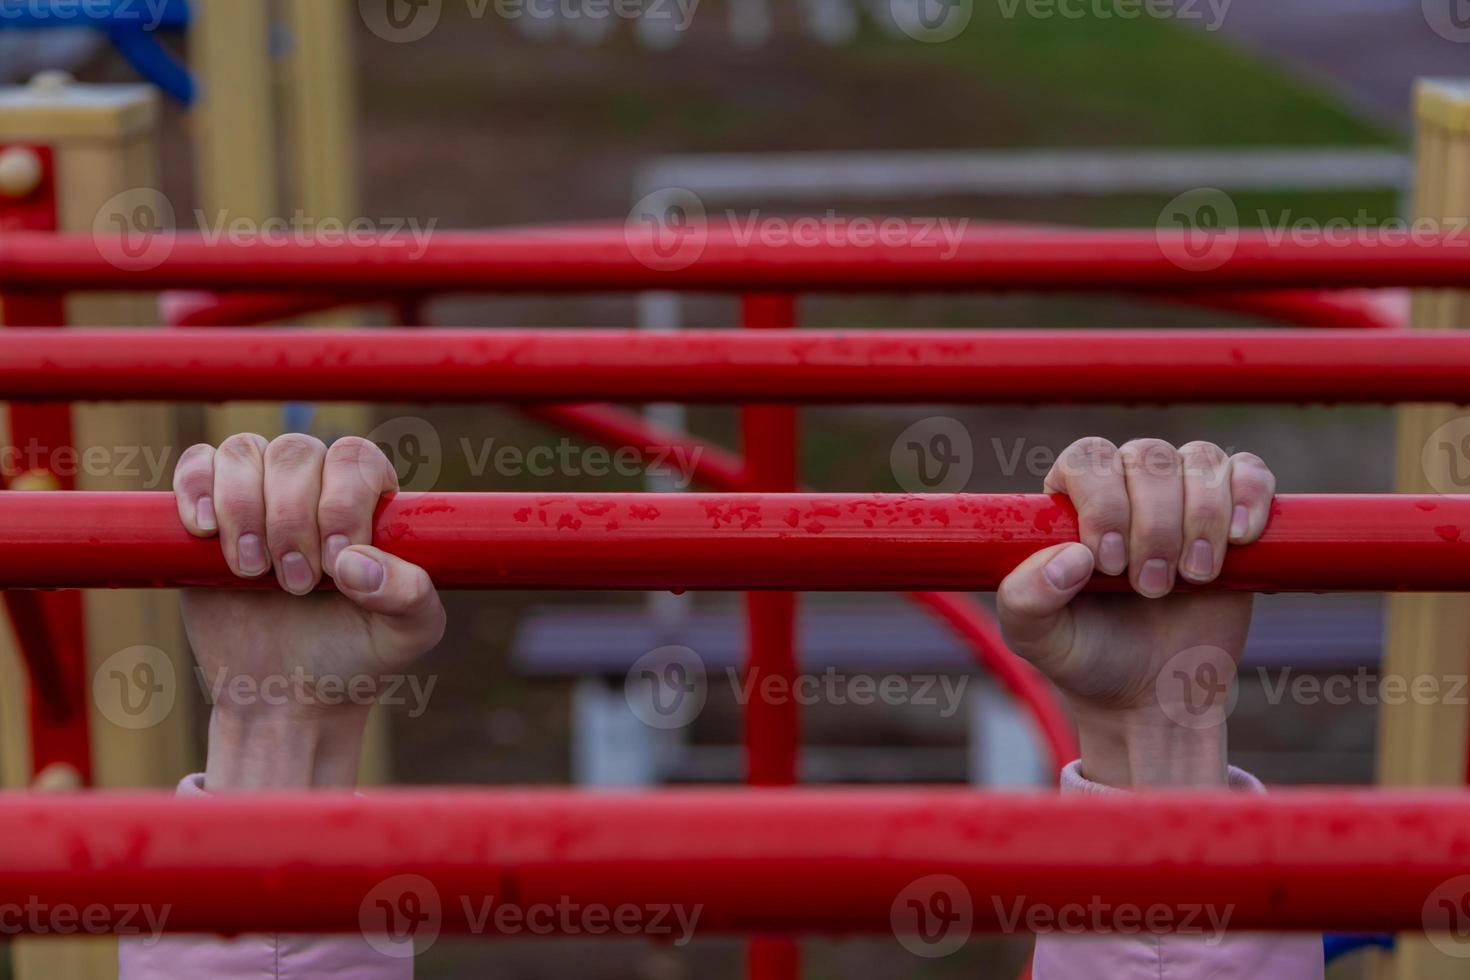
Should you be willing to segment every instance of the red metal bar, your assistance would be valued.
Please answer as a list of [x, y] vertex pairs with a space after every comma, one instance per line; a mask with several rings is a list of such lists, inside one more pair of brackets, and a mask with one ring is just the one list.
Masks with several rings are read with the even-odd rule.
[[435, 330], [412, 331], [191, 330], [8, 330], [0, 333], [0, 396], [17, 400], [260, 400], [491, 401], [860, 402], [1081, 403], [1470, 401], [1470, 334], [1344, 330], [1278, 331], [691, 331], [671, 335], [619, 330]]
[[1229, 909], [1231, 930], [1420, 929], [1427, 900], [1453, 878], [1470, 872], [1470, 798], [1462, 793], [1349, 792], [1137, 795], [1124, 800], [950, 791], [738, 791], [590, 794], [527, 791], [237, 797], [191, 803], [170, 798], [115, 795], [0, 798], [0, 901], [103, 910], [103, 917], [136, 916], [138, 905], [169, 906], [170, 930], [358, 932], [364, 902], [398, 874], [420, 875], [432, 885], [445, 932], [468, 932], [486, 897], [520, 905], [700, 907], [696, 935], [760, 931], [891, 934], [894, 900], [916, 881], [938, 873], [958, 878], [978, 931], [999, 931], [1016, 910], [1104, 906], [1105, 923], [1149, 907]]
[[815, 292], [1091, 290], [1117, 292], [1260, 289], [1455, 288], [1470, 282], [1470, 235], [1418, 236], [1414, 241], [1364, 230], [1347, 242], [1274, 236], [1263, 230], [1239, 230], [1222, 234], [1206, 270], [1187, 252], [1188, 234], [1144, 229], [1089, 231], [972, 231], [947, 240], [924, 222], [916, 222], [896, 241], [861, 243], [839, 233], [822, 242], [746, 240], [738, 231], [699, 230], [692, 265], [671, 267], [654, 252], [652, 234], [619, 229], [438, 233], [419, 247], [400, 240], [366, 243], [210, 243], [195, 235], [179, 235], [158, 267], [144, 270], [110, 261], [94, 235], [13, 235], [0, 242], [0, 288], [54, 290], [329, 290], [509, 292], [686, 290]]
[[[744, 679], [756, 693], [745, 705], [743, 731], [746, 754], [746, 783], [759, 787], [790, 786], [798, 783], [802, 712], [795, 698], [770, 699], [759, 695], [763, 684], [780, 682], [782, 691], [793, 689], [798, 673], [796, 642], [798, 598], [796, 592], [746, 592], [747, 644]], [[741, 429], [749, 490], [760, 492], [794, 493], [799, 487], [799, 421], [796, 407], [788, 404], [749, 404], [741, 408]], [[754, 936], [746, 948], [746, 975], [749, 980], [795, 980], [802, 975], [802, 951], [794, 940], [777, 936]], [[746, 294], [741, 301], [741, 325], [748, 330], [792, 330], [798, 325], [798, 299], [794, 294]]]
[[[31, 777], [55, 765], [70, 767], [85, 786], [92, 778], [89, 726], [85, 618], [81, 593], [74, 591], [39, 593], [11, 591], [4, 594], [4, 602], [16, 639], [17, 649], [26, 665]], [[39, 449], [38, 458], [53, 461], [73, 448], [71, 409], [66, 405], [13, 404], [8, 407], [8, 443], [29, 457], [31, 448]], [[55, 153], [49, 146], [29, 146], [42, 165], [42, 178], [36, 189], [21, 198], [0, 196], [0, 241], [17, 233], [54, 232], [57, 226]], [[0, 293], [0, 324], [31, 324], [53, 334], [66, 323], [65, 297], [54, 292]], [[18, 484], [64, 491], [75, 489], [75, 475], [42, 468], [25, 472], [0, 472], [0, 483], [8, 489]]]
[[[877, 591], [981, 591], [995, 588], [1020, 560], [1043, 547], [1076, 539], [1076, 516], [1066, 498], [1039, 495], [721, 494], [402, 494], [384, 501], [375, 520], [376, 543], [426, 568], [442, 588], [663, 590], [667, 589]], [[1270, 526], [1260, 543], [1232, 550], [1215, 589], [1243, 591], [1470, 591], [1470, 495], [1283, 495], [1276, 499]], [[217, 542], [190, 538], [180, 525], [171, 493], [36, 494], [0, 493], [0, 588], [241, 586], [224, 565]], [[1122, 580], [1099, 577], [1092, 586], [1102, 591], [1126, 589]]]

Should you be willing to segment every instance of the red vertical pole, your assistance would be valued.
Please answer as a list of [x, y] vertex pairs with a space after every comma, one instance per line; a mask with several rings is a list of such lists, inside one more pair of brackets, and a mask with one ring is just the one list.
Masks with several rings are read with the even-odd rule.
[[[32, 778], [54, 765], [69, 766], [85, 785], [91, 783], [91, 757], [87, 707], [89, 695], [82, 596], [77, 590], [38, 593], [6, 592], [4, 598], [21, 657], [27, 665]], [[67, 405], [10, 404], [9, 409], [9, 455], [0, 482], [7, 489], [75, 490], [75, 473], [71, 411]], [[32, 190], [19, 196], [0, 195], [0, 238], [7, 232], [57, 231], [54, 157], [49, 147], [29, 146], [42, 168], [42, 179]], [[0, 311], [11, 324], [63, 327], [65, 323], [65, 297], [58, 293], [0, 295]]]
[[[748, 641], [746, 689], [753, 692], [745, 708], [746, 778], [751, 786], [787, 786], [796, 784], [800, 731], [799, 705], [789, 696], [796, 674], [796, 593], [760, 592], [746, 594]], [[743, 447], [752, 489], [767, 492], [795, 492], [799, 486], [797, 409], [790, 405], [746, 405], [742, 410]], [[794, 940], [782, 937], [753, 937], [747, 949], [747, 976], [752, 980], [794, 980], [801, 975], [800, 947]], [[797, 326], [797, 297], [791, 294], [750, 294], [742, 297], [742, 326], [751, 329], [791, 329]], [[761, 694], [765, 682], [788, 696], [768, 699]]]

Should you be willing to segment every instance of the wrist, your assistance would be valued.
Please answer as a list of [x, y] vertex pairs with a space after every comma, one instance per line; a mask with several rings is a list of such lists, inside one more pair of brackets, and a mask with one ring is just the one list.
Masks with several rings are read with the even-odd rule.
[[1123, 789], [1155, 787], [1204, 788], [1228, 786], [1227, 735], [1225, 723], [1196, 728], [1179, 724], [1155, 706], [1108, 710], [1089, 704], [1075, 705], [1081, 751], [1081, 770], [1084, 777], [1094, 782]]
[[247, 709], [216, 705], [210, 716], [205, 789], [211, 792], [281, 789], [342, 788], [355, 786], [368, 709], [355, 706], [308, 714], [290, 711]]

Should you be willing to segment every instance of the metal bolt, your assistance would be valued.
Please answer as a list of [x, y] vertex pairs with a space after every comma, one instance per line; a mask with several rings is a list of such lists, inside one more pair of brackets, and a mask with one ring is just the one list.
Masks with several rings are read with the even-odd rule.
[[9, 148], [0, 153], [0, 196], [15, 199], [23, 198], [34, 192], [40, 185], [44, 177], [44, 168], [40, 156], [31, 148], [18, 146]]

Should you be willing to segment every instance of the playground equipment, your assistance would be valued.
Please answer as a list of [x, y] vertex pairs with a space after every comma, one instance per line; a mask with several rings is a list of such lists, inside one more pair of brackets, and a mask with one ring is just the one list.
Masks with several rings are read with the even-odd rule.
[[[1441, 884], [1468, 871], [1461, 797], [1336, 794], [1263, 800], [997, 801], [968, 795], [670, 794], [568, 801], [556, 793], [352, 800], [213, 801], [207, 809], [132, 799], [0, 800], [0, 828], [14, 821], [1, 885], [60, 900], [158, 900], [189, 908], [193, 928], [356, 929], [361, 899], [385, 874], [420, 873], [445, 894], [465, 894], [487, 872], [506, 871], [532, 896], [572, 895], [577, 901], [699, 901], [713, 909], [714, 928], [758, 934], [751, 969], [757, 977], [794, 975], [799, 965], [789, 932], [891, 929], [891, 906], [904, 887], [925, 874], [954, 873], [970, 892], [1043, 904], [1100, 894], [1145, 903], [1232, 902], [1241, 928], [1424, 927], [1423, 905]], [[997, 384], [968, 336], [970, 361], [947, 365], [934, 335], [868, 338], [918, 352], [918, 367], [877, 352], [836, 372], [799, 356], [805, 336], [752, 332], [796, 327], [796, 292], [1028, 289], [1187, 291], [1462, 287], [1470, 275], [1470, 242], [1455, 234], [1403, 245], [1367, 237], [1345, 248], [1232, 233], [1227, 257], [1208, 271], [1189, 267], [1188, 239], [1150, 233], [977, 233], [943, 256], [916, 237], [899, 244], [814, 248], [743, 244], [711, 232], [688, 264], [674, 269], [625, 228], [436, 237], [419, 256], [383, 246], [210, 246], [184, 235], [163, 239], [166, 255], [150, 269], [107, 260], [110, 237], [12, 233], [0, 238], [0, 282], [8, 322], [21, 328], [61, 326], [60, 293], [189, 289], [253, 293], [261, 308], [310, 310], [385, 294], [390, 300], [442, 292], [710, 290], [742, 293], [747, 337], [693, 335], [664, 343], [687, 361], [656, 362], [648, 339], [609, 333], [574, 350], [586, 388], [540, 373], [540, 386], [501, 375], [517, 399], [703, 397], [677, 377], [693, 364], [724, 380], [723, 397], [791, 402], [808, 381], [831, 386], [823, 397], [846, 401], [870, 383], [893, 385], [888, 398], [936, 397], [916, 372], [950, 383], [946, 397], [974, 396], [977, 378]], [[793, 588], [988, 588], [1023, 553], [1068, 535], [1068, 508], [1049, 497], [796, 497], [794, 409], [781, 403], [746, 408], [744, 460], [716, 456], [706, 475], [741, 484], [746, 496], [557, 497], [397, 498], [384, 505], [384, 542], [427, 564], [444, 585], [772, 589], [749, 599], [753, 666], [791, 678]], [[1233, 557], [1220, 588], [1465, 590], [1467, 498], [1419, 496], [1281, 499], [1270, 537]], [[0, 495], [10, 589], [224, 583], [217, 550], [182, 534], [167, 495], [11, 493]], [[22, 398], [145, 397], [126, 370], [146, 369], [178, 397], [285, 397], [294, 391], [224, 369], [292, 347], [346, 360], [335, 395], [380, 398], [388, 361], [375, 337], [169, 335], [216, 361], [214, 380], [240, 387], [200, 391], [152, 336], [82, 337], [51, 330], [0, 345], [0, 360]], [[1155, 366], [1213, 368], [1215, 397], [1253, 383], [1256, 398], [1358, 400], [1462, 398], [1465, 350], [1455, 337], [1361, 335], [1267, 336], [1184, 339]], [[1448, 672], [1466, 650], [1463, 600], [1438, 597], [1399, 607], [1392, 657], [1404, 674]], [[1422, 724], [1397, 716], [1386, 778], [1459, 785], [1466, 769], [1463, 711]], [[794, 782], [799, 724], [796, 706], [754, 701], [748, 724], [750, 782], [771, 787]], [[1453, 176], [1466, 158], [1463, 92], [1426, 87], [1421, 173]], [[436, 368], [459, 376], [460, 398], [480, 396], [496, 338], [433, 333], [413, 341], [453, 346], [471, 360]], [[1420, 451], [1444, 411], [1405, 412], [1403, 482], [1429, 482]], [[601, 438], [642, 424], [612, 409], [554, 406], [539, 411]], [[973, 635], [999, 668], [1030, 676], [997, 654], [985, 622], [952, 596], [922, 599]], [[38, 151], [44, 180], [20, 196], [26, 229], [50, 232], [33, 196], [55, 185], [51, 160]], [[221, 843], [242, 826], [286, 845], [262, 861]], [[1416, 312], [1416, 325], [1452, 325], [1463, 311], [1431, 293]], [[1138, 360], [1139, 341], [1100, 335], [1094, 339], [1113, 369]], [[1036, 338], [1003, 334], [1021, 364], [1037, 380]], [[532, 826], [562, 833], [512, 846], [489, 830]], [[1402, 961], [1417, 979], [1437, 975], [1425, 949], [1409, 943]], [[506, 549], [505, 573], [488, 575], [474, 542]], [[769, 371], [717, 367], [718, 358], [743, 348]], [[808, 339], [830, 357], [861, 343], [856, 335]], [[56, 391], [42, 391], [40, 344], [57, 356]], [[227, 889], [197, 887], [203, 867], [238, 872]], [[507, 338], [565, 359], [553, 336], [517, 334]], [[972, 524], [996, 507], [1009, 519], [989, 541]], [[638, 350], [658, 376], [619, 382]], [[1428, 755], [1433, 734], [1433, 769], [1402, 766], [1404, 748]], [[1140, 398], [1114, 380], [1093, 390], [1096, 399]], [[296, 845], [326, 841], [321, 861], [297, 863]], [[1179, 886], [1178, 853], [1195, 855], [1188, 892]], [[425, 377], [401, 377], [403, 397], [427, 395]], [[1016, 387], [1006, 396], [1037, 401], [1066, 393]], [[1319, 359], [1298, 377], [1292, 352]], [[708, 817], [692, 838], [686, 819]]]

